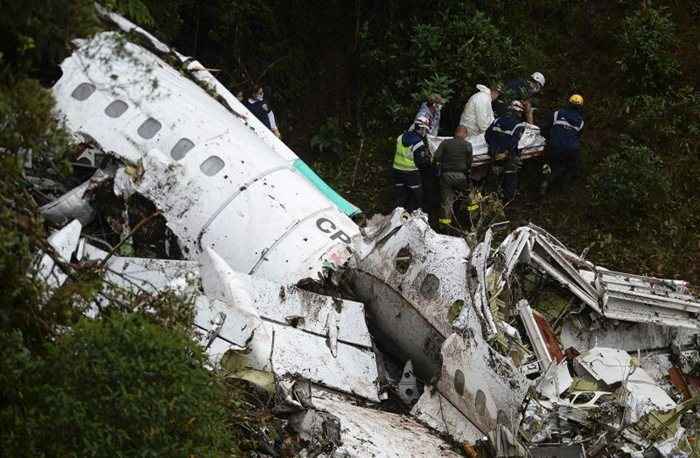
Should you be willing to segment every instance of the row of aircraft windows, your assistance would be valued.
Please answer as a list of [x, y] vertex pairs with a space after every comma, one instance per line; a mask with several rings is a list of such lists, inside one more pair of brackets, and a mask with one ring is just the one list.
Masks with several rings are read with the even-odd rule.
[[[154, 118], [149, 117], [136, 129], [139, 136], [147, 140], [152, 138], [161, 130], [162, 126], [161, 122]], [[223, 169], [225, 164], [223, 160], [217, 156], [210, 156], [200, 164], [200, 169], [206, 176], [214, 176]], [[171, 157], [177, 161], [182, 160], [195, 145], [190, 139], [185, 138], [181, 138], [172, 148], [170, 152]], [[85, 101], [95, 92], [96, 88], [92, 83], [81, 83], [75, 88], [71, 94], [73, 98], [79, 101]], [[111, 118], [120, 118], [128, 109], [128, 104], [120, 100], [114, 100], [106, 107], [104, 111], [107, 116]]]

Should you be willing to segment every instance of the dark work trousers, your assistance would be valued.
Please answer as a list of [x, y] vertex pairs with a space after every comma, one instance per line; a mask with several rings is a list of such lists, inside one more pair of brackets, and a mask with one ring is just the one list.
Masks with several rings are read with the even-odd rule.
[[518, 188], [518, 174], [522, 164], [522, 160], [519, 155], [513, 155], [513, 153], [509, 153], [503, 167], [503, 176], [502, 187], [504, 200], [509, 201], [514, 198]]
[[442, 199], [441, 212], [440, 219], [442, 223], [448, 224], [452, 222], [453, 207], [459, 193], [468, 193], [469, 181], [467, 174], [463, 172], [443, 172], [440, 178], [440, 183]]
[[422, 188], [421, 175], [419, 171], [403, 171], [392, 168], [392, 176], [394, 183], [395, 207], [401, 207], [409, 211], [422, 207], [423, 203], [423, 192]]
[[550, 186], [567, 185], [574, 181], [580, 175], [581, 163], [581, 157], [580, 150], [568, 150], [550, 149], [547, 159], [552, 173], [548, 180]]
[[434, 217], [433, 212], [436, 212], [440, 205], [440, 183], [437, 169], [432, 166], [420, 169], [420, 173], [423, 186], [423, 203], [422, 208], [425, 213]]

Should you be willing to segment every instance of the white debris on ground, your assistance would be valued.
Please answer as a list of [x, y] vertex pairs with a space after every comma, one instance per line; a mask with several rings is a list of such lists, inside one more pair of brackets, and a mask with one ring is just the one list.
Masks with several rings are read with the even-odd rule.
[[[76, 52], [63, 63], [63, 76], [54, 88], [59, 113], [72, 133], [102, 160], [91, 162], [93, 177], [43, 206], [41, 212], [58, 230], [47, 240], [51, 250], [38, 254], [35, 273], [47, 283], [47, 297], [70, 281], [70, 271], [84, 265], [98, 266], [105, 286], [85, 312], [92, 318], [115, 300], [133, 295], [178, 294], [195, 304], [194, 328], [213, 366], [273, 394], [277, 408], [285, 412], [289, 432], [301, 440], [300, 455], [315, 456], [536, 456], [689, 456], [697, 424], [696, 409], [700, 388], [698, 343], [700, 302], [686, 282], [621, 273], [595, 265], [534, 224], [518, 228], [504, 236], [489, 228], [479, 240], [437, 234], [420, 211], [410, 214], [400, 209], [358, 227], [339, 203], [310, 182], [291, 150], [263, 127], [200, 63], [181, 55], [122, 17], [100, 8], [100, 15], [123, 31], [134, 30], [151, 46], [129, 43], [119, 32], [104, 32], [78, 43]], [[131, 224], [128, 217], [137, 213], [136, 197], [168, 228], [177, 246], [156, 250], [150, 241], [131, 241], [147, 221]], [[542, 139], [533, 129], [522, 149], [535, 156], [542, 149]], [[117, 218], [99, 213], [105, 193], [114, 198]]]

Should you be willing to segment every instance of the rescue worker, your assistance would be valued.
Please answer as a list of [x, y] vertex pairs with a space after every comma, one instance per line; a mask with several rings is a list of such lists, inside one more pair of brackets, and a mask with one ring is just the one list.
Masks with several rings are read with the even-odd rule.
[[472, 136], [484, 133], [494, 119], [494, 115], [492, 107], [492, 102], [499, 97], [500, 93], [496, 85], [492, 85], [491, 88], [481, 84], [477, 84], [476, 87], [478, 91], [470, 97], [463, 110], [460, 120], [460, 125], [466, 127], [467, 131], [467, 136]]
[[460, 125], [455, 130], [454, 137], [443, 141], [434, 153], [434, 161], [440, 173], [440, 187], [442, 199], [441, 204], [441, 212], [439, 220], [440, 225], [448, 225], [452, 223], [453, 206], [459, 192], [468, 193], [470, 185], [470, 174], [473, 152], [471, 144], [466, 140], [468, 131], [465, 126]]
[[244, 106], [269, 129], [279, 138], [281, 138], [281, 134], [277, 127], [275, 117], [273, 112], [270, 108], [265, 98], [264, 90], [262, 86], [256, 85], [251, 95], [247, 100], [243, 101]]
[[523, 121], [524, 112], [525, 108], [521, 102], [516, 100], [511, 103], [505, 115], [497, 118], [489, 127], [484, 135], [489, 148], [489, 154], [494, 158], [501, 153], [506, 153], [506, 158], [503, 167], [503, 177], [502, 184], [503, 196], [506, 201], [512, 200], [515, 196], [518, 185], [518, 172], [522, 164], [518, 147], [520, 139], [526, 127], [527, 123]]
[[511, 80], [505, 84], [501, 96], [495, 102], [493, 108], [496, 116], [504, 116], [512, 101], [519, 100], [525, 109], [525, 116], [527, 121], [532, 124], [534, 122], [532, 108], [532, 98], [542, 90], [545, 85], [546, 80], [543, 74], [539, 72], [534, 72], [528, 79], [522, 78]]
[[429, 120], [422, 116], [417, 118], [412, 128], [397, 137], [392, 174], [394, 182], [395, 196], [395, 207], [402, 207], [410, 211], [422, 207], [423, 201], [422, 178], [418, 168], [430, 163], [429, 155], [425, 139], [429, 128]]
[[541, 194], [545, 194], [550, 185], [553, 185], [565, 178], [568, 183], [579, 177], [581, 160], [580, 145], [580, 139], [584, 125], [584, 121], [582, 112], [584, 100], [580, 94], [573, 94], [568, 100], [568, 105], [554, 112], [549, 138], [547, 161], [551, 171], [551, 175], [543, 181], [540, 190]]
[[414, 120], [414, 124], [420, 116], [428, 119], [429, 128], [427, 133], [434, 136], [438, 135], [442, 107], [445, 101], [439, 94], [433, 94], [428, 97], [426, 101], [421, 104]]

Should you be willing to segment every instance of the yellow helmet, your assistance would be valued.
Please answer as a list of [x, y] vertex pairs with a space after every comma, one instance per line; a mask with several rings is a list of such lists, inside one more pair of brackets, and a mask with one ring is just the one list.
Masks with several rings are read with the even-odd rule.
[[578, 105], [582, 106], [584, 104], [584, 100], [582, 96], [578, 94], [574, 94], [569, 98], [568, 102], [574, 105]]

